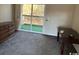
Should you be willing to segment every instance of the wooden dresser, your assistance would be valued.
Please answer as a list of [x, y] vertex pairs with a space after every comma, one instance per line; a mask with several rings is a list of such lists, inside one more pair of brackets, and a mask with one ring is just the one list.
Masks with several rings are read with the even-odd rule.
[[13, 33], [15, 32], [15, 26], [13, 22], [3, 22], [5, 23], [0, 23], [0, 43], [5, 42], [3, 41], [7, 40], [7, 36], [8, 37]]
[[77, 52], [72, 44], [79, 44], [79, 35], [76, 31], [71, 28], [62, 27], [58, 27], [58, 31], [57, 40], [59, 42], [60, 50], [60, 54], [65, 55], [67, 55], [77, 53]]

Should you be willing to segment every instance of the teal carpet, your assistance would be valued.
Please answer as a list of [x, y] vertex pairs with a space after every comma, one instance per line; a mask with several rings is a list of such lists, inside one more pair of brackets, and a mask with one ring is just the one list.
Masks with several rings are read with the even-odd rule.
[[[42, 26], [38, 25], [36, 25], [32, 24], [32, 31], [41, 32], [42, 32]], [[30, 30], [30, 24], [22, 24], [21, 27], [21, 29], [28, 30]]]

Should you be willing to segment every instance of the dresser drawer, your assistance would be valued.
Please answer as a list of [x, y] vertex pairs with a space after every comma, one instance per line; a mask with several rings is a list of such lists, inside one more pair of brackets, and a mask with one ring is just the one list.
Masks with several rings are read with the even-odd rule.
[[0, 43], [8, 39], [5, 38], [8, 38], [11, 34], [15, 32], [15, 27], [13, 22], [3, 22], [5, 23], [0, 23]]

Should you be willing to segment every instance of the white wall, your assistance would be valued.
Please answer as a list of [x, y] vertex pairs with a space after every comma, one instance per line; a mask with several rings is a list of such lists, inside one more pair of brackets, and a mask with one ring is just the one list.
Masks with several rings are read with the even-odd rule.
[[0, 22], [5, 22], [13, 20], [12, 19], [12, 8], [10, 4], [0, 4]]
[[75, 9], [74, 14], [73, 23], [72, 28], [78, 32], [79, 34], [79, 5], [75, 5]]
[[[72, 19], [73, 9], [73, 5], [55, 5], [51, 4], [53, 5], [46, 5], [45, 11], [45, 15], [44, 28], [44, 33], [47, 34], [57, 36], [57, 28], [58, 26], [62, 26], [71, 27], [72, 23]], [[49, 21], [46, 21], [47, 20]]]

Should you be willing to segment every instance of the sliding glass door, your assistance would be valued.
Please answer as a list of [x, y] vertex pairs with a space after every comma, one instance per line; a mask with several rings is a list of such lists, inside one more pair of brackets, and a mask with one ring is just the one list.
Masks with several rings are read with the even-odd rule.
[[22, 17], [20, 27], [20, 29], [32, 31], [37, 32], [42, 32], [43, 31], [43, 27], [44, 13], [44, 7], [46, 6], [42, 5], [34, 5], [28, 4], [24, 4], [22, 7]]

